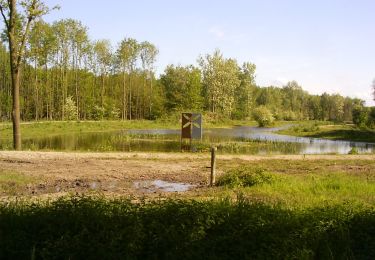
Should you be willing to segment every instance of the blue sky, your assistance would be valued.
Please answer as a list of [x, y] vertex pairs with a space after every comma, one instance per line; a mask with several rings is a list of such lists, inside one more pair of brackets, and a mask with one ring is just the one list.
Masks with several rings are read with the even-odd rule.
[[210, 0], [161, 0], [157, 1], [147, 0], [128, 1], [116, 0], [47, 0], [48, 5], [60, 5], [61, 9], [50, 14], [45, 18], [49, 22], [63, 18], [72, 18], [82, 21], [89, 29], [89, 33], [92, 39], [110, 39], [114, 46], [125, 37], [131, 37], [141, 41], [148, 40], [156, 45], [160, 52], [156, 66], [159, 73], [169, 64], [196, 64], [197, 57], [202, 54], [211, 53], [218, 47], [226, 57], [236, 58], [239, 62], [250, 61], [257, 65], [256, 77], [257, 83], [262, 86], [274, 85], [281, 86], [291, 80], [296, 80], [306, 90], [313, 94], [330, 93], [339, 93], [346, 96], [358, 97], [367, 101], [367, 105], [374, 105], [371, 94], [371, 83], [375, 76], [375, 1], [371, 0], [250, 0]]

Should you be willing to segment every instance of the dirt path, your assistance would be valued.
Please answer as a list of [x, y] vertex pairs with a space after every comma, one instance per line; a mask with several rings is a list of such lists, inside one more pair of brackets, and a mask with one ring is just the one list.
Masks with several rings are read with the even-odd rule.
[[[77, 193], [84, 192], [95, 192], [112, 193], [126, 195], [132, 194], [136, 195], [163, 192], [149, 184], [136, 188], [134, 183], [147, 183], [157, 180], [190, 184], [196, 188], [205, 187], [208, 181], [210, 160], [209, 154], [169, 153], [75, 153], [53, 152], [20, 152], [0, 151], [0, 174], [9, 172], [23, 175], [32, 178], [31, 182], [19, 189], [12, 195], [32, 195]], [[318, 160], [322, 159], [329, 160], [375, 160], [375, 155], [311, 155], [307, 156], [295, 155], [260, 156], [238, 155], [218, 155], [221, 161], [229, 163], [239, 161], [248, 161], [278, 159], [287, 160]], [[0, 196], [5, 196], [0, 192]]]
[[[64, 160], [75, 159], [161, 159], [172, 160], [179, 159], [177, 160], [190, 159], [192, 160], [197, 159], [209, 159], [210, 155], [207, 153], [198, 153], [194, 154], [188, 153], [163, 153], [127, 152], [115, 153], [117, 152], [99, 153], [95, 153], [59, 152], [42, 152], [20, 151], [0, 151], [0, 159], [12, 158], [21, 160], [58, 159]], [[324, 159], [329, 160], [346, 160], [350, 159], [367, 160], [371, 160], [375, 159], [375, 155], [368, 154], [364, 155], [266, 155], [262, 156], [258, 155], [218, 155], [222, 159], [226, 160], [237, 159], [253, 161], [256, 160], [278, 159], [297, 160], [299, 159], [316, 160]]]

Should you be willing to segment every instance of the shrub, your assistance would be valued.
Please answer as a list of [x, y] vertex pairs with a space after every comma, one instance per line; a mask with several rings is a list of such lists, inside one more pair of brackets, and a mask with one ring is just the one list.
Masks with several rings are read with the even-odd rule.
[[352, 147], [350, 151], [349, 150], [348, 154], [355, 155], [359, 154], [358, 149], [356, 147]]
[[107, 112], [108, 114], [108, 118], [111, 119], [119, 119], [121, 115], [121, 113], [120, 109], [114, 106], [110, 106], [112, 107], [109, 107]]
[[365, 127], [368, 121], [369, 114], [369, 110], [366, 108], [354, 108], [352, 112], [353, 122], [353, 123], [359, 127]]
[[77, 111], [77, 107], [75, 103], [72, 98], [72, 96], [68, 96], [66, 99], [64, 106], [64, 119], [69, 120], [67, 121], [77, 120], [78, 118]]
[[259, 127], [263, 127], [270, 126], [273, 124], [274, 120], [274, 118], [270, 110], [263, 106], [258, 107], [253, 110], [253, 115], [254, 119], [258, 122]]
[[252, 169], [248, 167], [240, 167], [242, 168], [237, 168], [229, 171], [218, 179], [217, 184], [219, 186], [242, 187], [248, 187], [265, 184], [270, 184], [277, 180], [278, 176], [275, 174], [267, 172], [262, 169]]
[[283, 119], [287, 121], [295, 121], [299, 119], [299, 117], [297, 117], [296, 113], [292, 111], [286, 111], [283, 116]]
[[92, 116], [93, 119], [98, 121], [99, 120], [103, 120], [105, 113], [105, 108], [97, 105], [96, 105], [93, 107]]

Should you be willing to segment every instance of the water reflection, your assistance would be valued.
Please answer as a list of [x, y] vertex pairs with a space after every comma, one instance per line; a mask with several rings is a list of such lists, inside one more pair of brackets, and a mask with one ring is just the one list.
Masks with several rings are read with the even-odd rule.
[[[207, 129], [203, 131], [203, 138], [202, 142], [194, 142], [195, 149], [201, 151], [209, 148], [210, 144], [216, 144], [220, 152], [229, 153], [264, 154], [325, 154], [329, 153], [342, 154], [347, 154], [352, 148], [356, 148], [360, 153], [370, 153], [375, 151], [375, 144], [371, 143], [343, 141], [336, 141], [314, 138], [296, 137], [277, 134], [274, 132], [282, 128], [266, 128], [250, 127], [240, 126], [242, 127], [227, 128]], [[112, 132], [88, 133], [53, 136], [30, 139], [22, 141], [24, 149], [39, 150], [97, 151], [151, 151], [174, 152], [180, 150], [180, 134], [179, 130], [156, 129], [150, 130], [127, 130]]]

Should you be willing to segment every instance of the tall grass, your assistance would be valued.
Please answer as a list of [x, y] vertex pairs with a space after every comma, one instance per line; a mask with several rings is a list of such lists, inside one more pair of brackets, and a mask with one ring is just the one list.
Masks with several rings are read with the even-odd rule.
[[228, 195], [240, 191], [250, 198], [257, 198], [263, 201], [270, 201], [280, 203], [289, 208], [309, 208], [316, 207], [320, 205], [332, 205], [349, 203], [350, 204], [375, 205], [375, 177], [372, 173], [366, 174], [355, 174], [351, 173], [325, 171], [318, 173], [286, 174], [269, 171], [262, 168], [243, 166], [232, 169], [218, 178], [217, 185], [226, 187], [223, 192]]
[[175, 200], [133, 203], [126, 199], [107, 200], [100, 198], [70, 197], [51, 202], [32, 202], [21, 201], [0, 205], [0, 259], [127, 259], [269, 259], [375, 259], [375, 209], [371, 207], [345, 205], [337, 206], [323, 206], [306, 210], [292, 210], [260, 203], [254, 203], [240, 197], [235, 202], [228, 199], [211, 201]]

